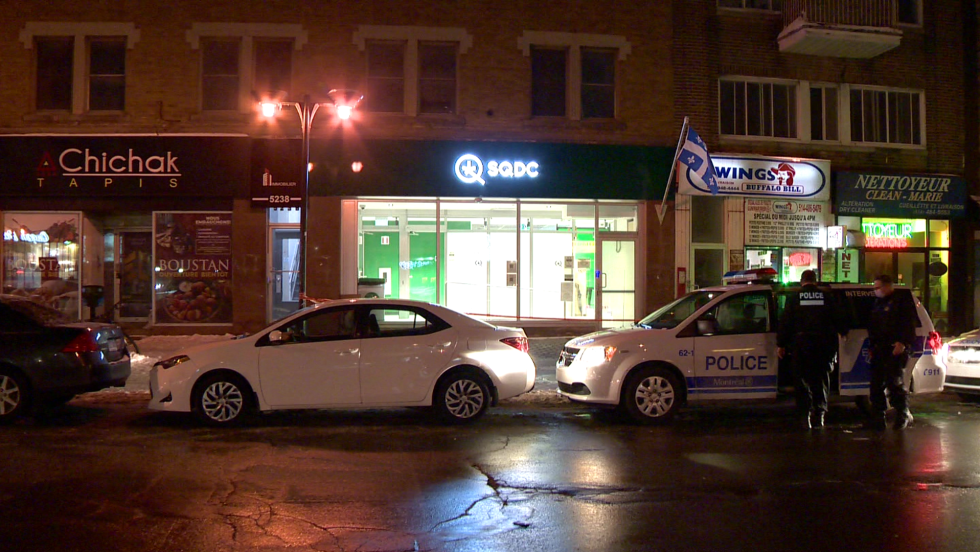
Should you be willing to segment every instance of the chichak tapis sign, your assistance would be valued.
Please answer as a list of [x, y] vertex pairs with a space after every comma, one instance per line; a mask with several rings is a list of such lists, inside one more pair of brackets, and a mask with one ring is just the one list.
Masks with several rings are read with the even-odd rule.
[[843, 215], [881, 216], [903, 218], [960, 218], [965, 216], [965, 204], [967, 193], [965, 180], [957, 176], [943, 175], [905, 175], [847, 172], [840, 172], [836, 174], [837, 202], [837, 213]]
[[175, 135], [145, 136], [128, 135], [102, 136], [79, 135], [75, 136], [32, 136], [0, 137], [0, 171], [4, 176], [4, 186], [0, 187], [0, 196], [112, 197], [224, 197], [236, 195], [236, 189], [247, 181], [249, 168], [249, 142], [247, 137], [221, 136], [179, 136]]

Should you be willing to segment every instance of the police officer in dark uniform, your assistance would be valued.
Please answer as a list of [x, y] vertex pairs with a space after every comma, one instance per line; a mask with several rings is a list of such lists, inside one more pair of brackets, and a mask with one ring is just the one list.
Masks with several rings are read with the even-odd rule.
[[793, 368], [798, 381], [799, 405], [802, 411], [804, 428], [823, 428], [830, 380], [834, 360], [838, 350], [837, 334], [846, 335], [847, 331], [842, 315], [831, 294], [817, 287], [815, 271], [807, 270], [801, 274], [801, 289], [795, 294], [788, 297], [781, 319], [777, 337], [778, 355], [782, 360], [789, 349]]
[[890, 402], [897, 412], [894, 422], [895, 429], [905, 429], [913, 420], [909, 410], [907, 392], [904, 385], [905, 368], [915, 343], [918, 315], [910, 293], [894, 293], [892, 278], [886, 274], [875, 277], [874, 283], [876, 299], [872, 311], [868, 328], [870, 345], [871, 365], [870, 399], [873, 407], [873, 425], [877, 430], [886, 428], [885, 414], [887, 407], [885, 392], [887, 388]]

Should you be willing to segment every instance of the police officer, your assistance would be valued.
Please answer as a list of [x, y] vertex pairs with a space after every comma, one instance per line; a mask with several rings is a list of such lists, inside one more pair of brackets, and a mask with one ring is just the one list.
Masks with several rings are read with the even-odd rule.
[[886, 428], [885, 414], [887, 407], [885, 392], [887, 388], [890, 402], [897, 412], [894, 422], [895, 429], [905, 429], [913, 420], [909, 410], [907, 392], [904, 386], [905, 369], [916, 338], [916, 324], [918, 317], [911, 294], [894, 293], [892, 277], [886, 274], [875, 277], [874, 284], [876, 298], [872, 311], [868, 328], [870, 345], [871, 367], [870, 397], [873, 409], [873, 425], [877, 430]]
[[803, 427], [823, 428], [827, 406], [827, 398], [833, 363], [838, 350], [837, 334], [847, 334], [843, 318], [831, 294], [819, 289], [816, 284], [816, 273], [812, 270], [806, 270], [801, 275], [801, 288], [798, 293], [788, 296], [780, 323], [777, 339], [778, 355], [781, 360], [789, 348], [793, 368], [798, 379], [799, 404], [803, 417]]

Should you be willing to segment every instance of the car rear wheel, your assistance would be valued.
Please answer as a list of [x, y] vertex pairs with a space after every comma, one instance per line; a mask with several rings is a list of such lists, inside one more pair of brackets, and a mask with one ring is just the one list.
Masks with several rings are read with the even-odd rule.
[[441, 381], [437, 387], [434, 403], [435, 410], [440, 419], [446, 422], [456, 424], [474, 421], [483, 415], [490, 402], [490, 393], [487, 385], [478, 375], [468, 372], [460, 371], [452, 374]]
[[639, 422], [653, 424], [667, 422], [675, 415], [680, 406], [681, 388], [677, 377], [670, 371], [662, 367], [650, 367], [637, 369], [628, 378], [621, 397], [620, 408], [632, 419]]
[[214, 426], [224, 426], [233, 425], [241, 422], [251, 410], [250, 389], [242, 378], [231, 374], [222, 373], [210, 377], [206, 376], [195, 388], [193, 399], [193, 409], [198, 418], [206, 424]]
[[0, 368], [0, 423], [8, 422], [22, 415], [26, 410], [29, 397], [29, 390], [19, 374], [10, 369]]

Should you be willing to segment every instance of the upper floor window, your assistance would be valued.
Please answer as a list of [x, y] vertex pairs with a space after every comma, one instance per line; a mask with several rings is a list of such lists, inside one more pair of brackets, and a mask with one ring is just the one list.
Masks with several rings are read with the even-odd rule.
[[779, 11], [782, 9], [782, 0], [718, 0], [718, 6], [725, 8], [752, 9]]
[[227, 110], [237, 110], [239, 101], [239, 58], [240, 42], [236, 40], [204, 40], [201, 45], [202, 55], [202, 107], [204, 111]]
[[35, 49], [35, 108], [40, 111], [61, 111], [77, 114], [97, 112], [122, 112], [125, 108], [126, 70], [126, 52], [139, 40], [139, 32], [132, 23], [28, 22], [19, 34], [26, 47]]
[[532, 116], [549, 116], [564, 117], [566, 113], [566, 91], [567, 61], [568, 53], [566, 49], [560, 49], [532, 47], [531, 52], [532, 82], [531, 80], [532, 101], [531, 110]]
[[428, 43], [424, 42], [419, 44], [419, 113], [456, 113], [456, 73], [457, 45], [453, 43]]
[[626, 58], [631, 52], [631, 44], [620, 36], [553, 32], [525, 31], [519, 41], [519, 46], [531, 60], [531, 116], [566, 117], [572, 120], [591, 119], [610, 119], [616, 117], [616, 84], [617, 62]]
[[420, 114], [451, 114], [457, 112], [457, 71], [459, 55], [464, 54], [472, 44], [472, 36], [459, 28], [362, 25], [355, 33], [354, 42], [365, 53], [367, 82], [364, 92], [363, 109], [370, 112], [401, 113], [413, 116]]
[[252, 110], [257, 99], [291, 99], [292, 56], [294, 51], [299, 49], [307, 42], [307, 34], [300, 25], [294, 24], [194, 23], [186, 35], [192, 48], [201, 50], [201, 111], [216, 112], [240, 112]]
[[366, 100], [362, 108], [367, 111], [403, 113], [405, 103], [405, 50], [406, 44], [402, 42], [371, 42], [366, 45], [367, 61], [367, 88], [365, 92]]
[[124, 39], [91, 39], [89, 43], [89, 111], [123, 111], [125, 104], [125, 81], [126, 47]]
[[922, 25], [922, 4], [921, 0], [895, 0], [895, 18], [897, 23], [905, 25]]
[[780, 138], [797, 138], [796, 114], [797, 110], [797, 83], [788, 84], [769, 82], [725, 79], [720, 82], [720, 97], [719, 102], [721, 135], [750, 136]]
[[922, 124], [921, 109], [922, 93], [913, 91], [874, 89], [851, 87], [850, 95], [851, 133], [851, 141], [876, 143], [922, 145]]
[[607, 49], [582, 49], [582, 118], [613, 118], [615, 114], [615, 75], [616, 51]]
[[833, 86], [810, 85], [810, 139], [816, 141], [839, 141], [839, 119], [838, 88]]
[[72, 81], [74, 56], [73, 52], [74, 40], [69, 37], [45, 37], [36, 39], [36, 106], [38, 110], [59, 110], [70, 111], [72, 107], [73, 85]]

